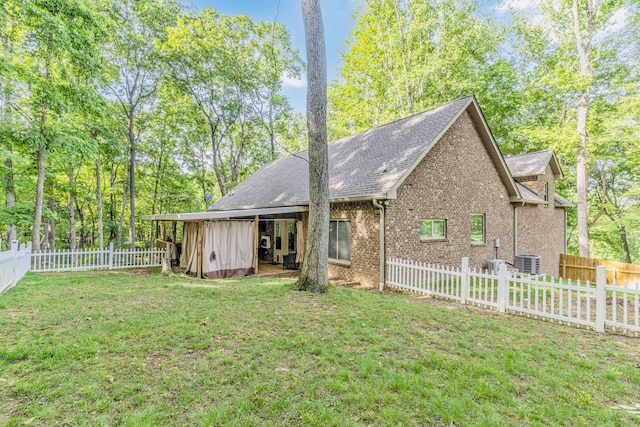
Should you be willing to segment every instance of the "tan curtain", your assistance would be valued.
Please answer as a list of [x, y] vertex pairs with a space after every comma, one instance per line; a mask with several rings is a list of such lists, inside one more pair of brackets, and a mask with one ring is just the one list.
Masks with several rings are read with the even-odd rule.
[[187, 273], [193, 273], [197, 272], [197, 233], [199, 224], [194, 222], [185, 222], [183, 228], [182, 247], [182, 251], [180, 259], [180, 268], [185, 269]]
[[204, 223], [203, 248], [203, 276], [209, 278], [237, 277], [253, 274], [254, 246], [254, 236], [255, 230], [253, 221], [218, 221]]
[[296, 223], [296, 263], [300, 263], [304, 261], [305, 241], [303, 222], [298, 220]]

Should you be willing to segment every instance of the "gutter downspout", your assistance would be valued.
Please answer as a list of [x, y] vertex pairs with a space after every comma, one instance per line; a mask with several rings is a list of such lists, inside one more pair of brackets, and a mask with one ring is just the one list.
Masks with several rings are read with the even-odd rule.
[[375, 208], [379, 209], [380, 213], [380, 226], [379, 224], [380, 232], [380, 264], [379, 266], [380, 274], [379, 291], [383, 291], [385, 283], [385, 209], [386, 201], [381, 203], [377, 199], [372, 199], [372, 203]]

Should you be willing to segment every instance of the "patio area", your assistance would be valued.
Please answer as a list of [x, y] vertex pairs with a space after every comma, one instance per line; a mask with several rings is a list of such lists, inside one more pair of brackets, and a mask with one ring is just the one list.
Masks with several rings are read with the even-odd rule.
[[257, 276], [271, 276], [280, 275], [289, 277], [293, 277], [298, 276], [299, 270], [288, 269], [283, 269], [283, 264], [274, 264], [264, 261], [260, 261], [258, 267], [258, 272]]

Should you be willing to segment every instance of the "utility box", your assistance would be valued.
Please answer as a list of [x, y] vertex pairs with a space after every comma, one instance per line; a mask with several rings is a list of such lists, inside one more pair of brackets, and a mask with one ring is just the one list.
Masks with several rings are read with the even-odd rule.
[[500, 268], [500, 265], [506, 264], [506, 261], [502, 259], [493, 259], [488, 261], [488, 269], [489, 273], [497, 274]]

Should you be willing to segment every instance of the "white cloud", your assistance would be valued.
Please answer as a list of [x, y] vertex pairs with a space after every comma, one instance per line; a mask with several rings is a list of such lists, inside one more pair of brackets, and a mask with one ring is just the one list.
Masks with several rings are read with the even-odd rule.
[[284, 73], [281, 76], [283, 88], [291, 87], [292, 88], [305, 88], [307, 85], [306, 75], [303, 74], [299, 77], [292, 77]]

